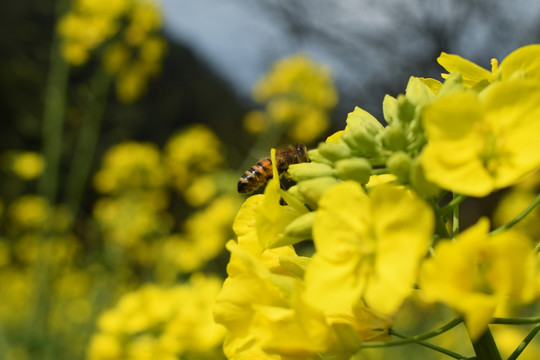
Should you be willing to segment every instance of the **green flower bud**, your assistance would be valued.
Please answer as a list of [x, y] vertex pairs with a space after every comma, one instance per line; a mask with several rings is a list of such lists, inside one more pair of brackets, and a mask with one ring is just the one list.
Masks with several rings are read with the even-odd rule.
[[406, 90], [406, 96], [409, 101], [414, 104], [419, 106], [423, 106], [428, 104], [432, 102], [436, 95], [432, 89], [424, 82], [419, 78], [411, 76], [407, 85]]
[[368, 183], [370, 178], [372, 167], [368, 160], [361, 158], [351, 158], [345, 159], [336, 162], [335, 167], [338, 177], [343, 180], [353, 180], [358, 182], [364, 184]]
[[326, 164], [318, 163], [301, 163], [299, 164], [293, 164], [288, 167], [288, 172], [292, 179], [298, 182], [301, 181], [314, 178], [328, 176], [335, 176], [335, 170], [330, 166]]
[[368, 157], [372, 157], [379, 154], [379, 144], [377, 137], [383, 129], [383, 126], [379, 123], [377, 119], [367, 112], [357, 107], [356, 106], [354, 112], [348, 114], [347, 121], [347, 127], [342, 136], [342, 140], [350, 147], [353, 152], [361, 156]]
[[384, 128], [381, 138], [384, 147], [392, 151], [406, 150], [408, 142], [406, 136], [402, 130], [398, 125], [389, 125]]
[[398, 120], [398, 109], [399, 111], [398, 103], [397, 99], [389, 95], [385, 95], [382, 105], [383, 115], [384, 118], [388, 124], [392, 124]]
[[308, 155], [310, 160], [316, 163], [322, 163], [330, 165], [332, 165], [332, 161], [331, 161], [323, 156], [320, 152], [319, 149], [313, 149], [308, 151]]
[[445, 80], [443, 85], [439, 91], [438, 96], [440, 97], [445, 96], [452, 93], [463, 91], [467, 89], [462, 82], [462, 77], [460, 73], [454, 72], [449, 74]]
[[427, 198], [434, 197], [440, 193], [441, 189], [436, 185], [425, 178], [420, 159], [420, 157], [416, 157], [412, 162], [411, 167], [410, 178], [410, 182], [413, 188], [419, 193], [423, 196]]
[[299, 191], [305, 200], [305, 203], [312, 209], [316, 209], [319, 200], [326, 190], [332, 186], [338, 183], [338, 179], [334, 177], [319, 177], [312, 179], [306, 180], [299, 183], [298, 186]]
[[285, 246], [286, 245], [291, 245], [304, 240], [312, 239], [312, 228], [315, 218], [315, 212], [309, 212], [298, 217], [290, 223], [285, 227], [283, 236], [273, 247]]
[[335, 161], [341, 159], [347, 158], [351, 156], [351, 149], [343, 142], [341, 141], [336, 143], [326, 142], [320, 143], [318, 147], [320, 154], [332, 161]]
[[298, 184], [296, 184], [287, 189], [288, 194], [289, 193], [296, 198], [302, 203], [305, 203], [305, 200], [303, 196], [300, 191]]
[[400, 94], [397, 98], [398, 99], [399, 111], [399, 119], [402, 124], [406, 124], [410, 122], [414, 119], [416, 112], [416, 106], [404, 95]]
[[400, 151], [395, 153], [388, 159], [387, 163], [387, 167], [391, 173], [395, 175], [400, 182], [405, 183], [409, 183], [409, 178], [411, 167], [411, 160], [410, 156], [406, 153]]
[[343, 141], [352, 149], [354, 153], [360, 156], [369, 157], [373, 157], [379, 154], [378, 150], [379, 144], [377, 140], [374, 136], [367, 132], [357, 128], [350, 128], [344, 132], [342, 136]]

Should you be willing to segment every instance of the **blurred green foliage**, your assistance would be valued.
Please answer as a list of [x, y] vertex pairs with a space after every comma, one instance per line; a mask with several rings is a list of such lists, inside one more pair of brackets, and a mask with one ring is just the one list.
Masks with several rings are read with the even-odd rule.
[[[278, 142], [297, 140], [286, 131], [302, 118], [302, 113], [290, 106], [296, 117], [286, 126], [270, 126], [255, 139], [242, 121], [250, 106], [236, 98], [233, 91], [186, 48], [166, 41], [161, 32], [161, 15], [151, 0], [70, 1], [25, 1], [1, 4], [0, 107], [3, 122], [0, 134], [0, 328], [0, 358], [14, 360], [37, 359], [176, 359], [220, 359], [224, 330], [211, 319], [211, 305], [225, 275], [224, 243], [233, 236], [231, 224], [243, 198], [235, 192], [238, 176], [252, 164]], [[309, 140], [313, 143], [322, 136], [337, 98], [328, 72], [318, 81], [317, 65], [303, 58], [315, 71], [301, 76], [326, 85], [329, 101], [316, 116], [320, 121]], [[297, 96], [294, 83], [285, 81], [280, 97], [295, 99], [306, 109], [305, 100]], [[284, 78], [295, 78], [295, 69], [285, 71]]]

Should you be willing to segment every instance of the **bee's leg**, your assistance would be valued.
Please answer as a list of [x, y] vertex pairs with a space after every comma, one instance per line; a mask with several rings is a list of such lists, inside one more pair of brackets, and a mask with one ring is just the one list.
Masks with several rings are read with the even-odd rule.
[[[282, 180], [282, 177], [280, 177], [280, 188], [285, 191], [287, 191], [288, 187], [286, 187], [286, 186]], [[283, 198], [280, 198], [280, 205], [287, 205], [287, 204]]]

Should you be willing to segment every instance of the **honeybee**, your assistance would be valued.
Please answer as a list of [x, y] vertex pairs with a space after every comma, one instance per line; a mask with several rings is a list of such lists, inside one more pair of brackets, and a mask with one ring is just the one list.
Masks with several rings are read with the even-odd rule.
[[[270, 157], [261, 159], [240, 177], [237, 187], [239, 193], [250, 193], [258, 188], [273, 177], [272, 161]], [[275, 156], [278, 175], [281, 176], [288, 168], [290, 164], [296, 164], [310, 161], [309, 160], [306, 147], [302, 144], [297, 144], [293, 145], [285, 145], [278, 148]]]

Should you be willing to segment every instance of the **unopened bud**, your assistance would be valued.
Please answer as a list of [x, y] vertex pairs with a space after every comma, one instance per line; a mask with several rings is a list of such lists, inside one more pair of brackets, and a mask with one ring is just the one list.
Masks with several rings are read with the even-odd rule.
[[388, 124], [392, 124], [398, 120], [398, 103], [397, 99], [389, 95], [385, 95], [382, 105], [383, 115], [384, 118]]
[[360, 156], [371, 157], [378, 155], [378, 142], [374, 136], [367, 132], [357, 128], [350, 128], [344, 132], [342, 136], [343, 141], [352, 149], [354, 153]]
[[408, 144], [406, 136], [402, 130], [398, 125], [389, 125], [384, 128], [382, 133], [381, 138], [383, 145], [386, 149], [393, 151], [406, 150], [407, 144]]
[[338, 143], [326, 142], [320, 143], [318, 147], [320, 154], [332, 161], [336, 161], [338, 160], [347, 158], [351, 156], [351, 149], [342, 141], [336, 142]]
[[348, 114], [347, 121], [347, 127], [342, 136], [343, 141], [356, 153], [361, 156], [370, 157], [377, 155], [379, 152], [378, 142], [376, 138], [383, 129], [383, 126], [379, 123], [377, 119], [367, 112], [357, 107], [356, 107], [354, 111]]
[[331, 161], [323, 156], [319, 151], [318, 149], [313, 149], [308, 151], [308, 155], [310, 160], [315, 163], [322, 163], [330, 165], [332, 164], [332, 161]]
[[327, 189], [339, 182], [335, 177], [328, 177], [322, 177], [306, 180], [299, 183], [298, 186], [299, 191], [305, 200], [306, 204], [312, 209], [316, 209], [318, 206], [318, 202], [321, 197]]
[[388, 159], [387, 163], [387, 167], [391, 173], [395, 175], [400, 182], [405, 183], [409, 183], [409, 178], [411, 167], [411, 160], [410, 156], [406, 153], [400, 151], [395, 153]]
[[438, 186], [431, 182], [430, 182], [425, 178], [423, 170], [419, 156], [412, 161], [410, 177], [411, 184], [416, 191], [422, 195], [426, 197], [433, 197], [439, 194], [441, 190]]
[[397, 97], [399, 109], [398, 115], [399, 113], [399, 121], [404, 124], [409, 123], [414, 119], [416, 111], [416, 107], [405, 95], [401, 94]]
[[336, 162], [335, 167], [338, 177], [343, 180], [353, 180], [358, 182], [362, 184], [366, 184], [370, 178], [372, 167], [370, 163], [366, 159], [362, 158], [350, 158], [348, 159], [344, 159]]
[[335, 175], [335, 170], [330, 166], [326, 164], [318, 163], [302, 163], [298, 164], [293, 164], [288, 167], [288, 172], [292, 179], [298, 182], [304, 180], [327, 176], [331, 176]]
[[283, 237], [279, 243], [274, 245], [277, 246], [291, 245], [304, 240], [312, 239], [312, 228], [315, 218], [315, 212], [309, 212], [298, 217], [290, 223], [285, 227]]

